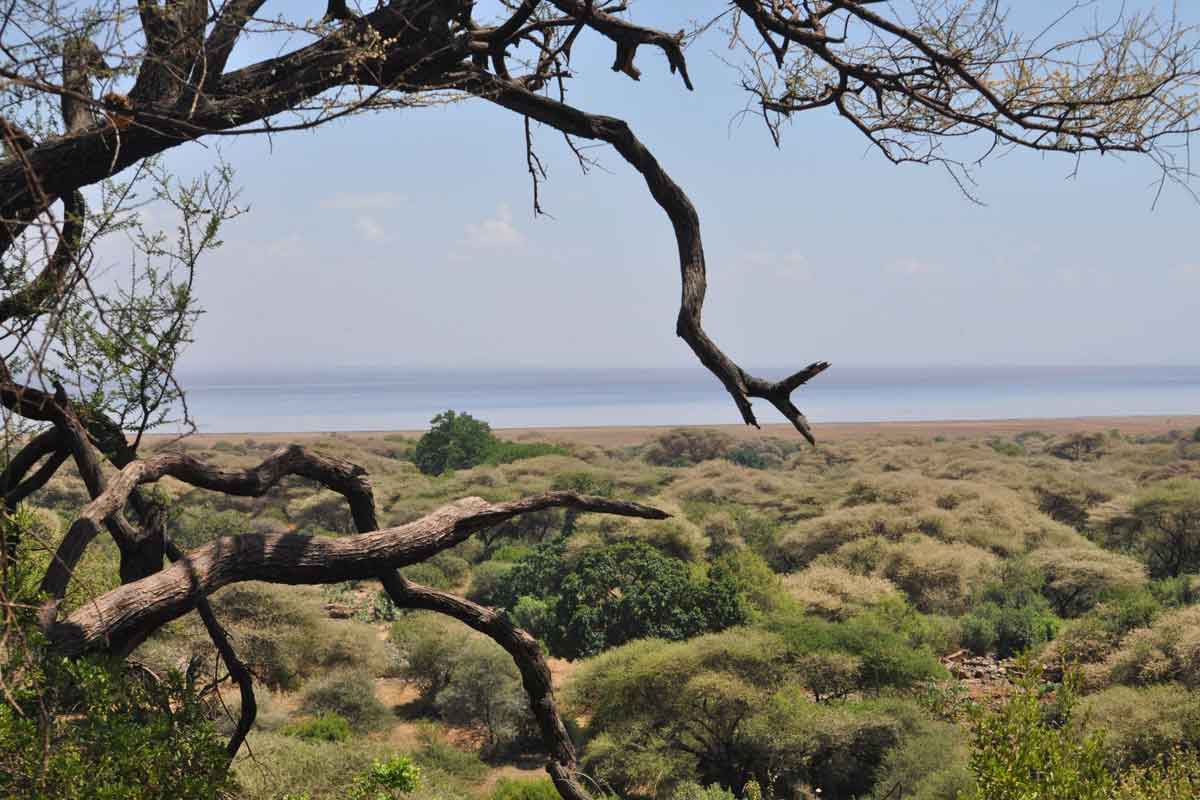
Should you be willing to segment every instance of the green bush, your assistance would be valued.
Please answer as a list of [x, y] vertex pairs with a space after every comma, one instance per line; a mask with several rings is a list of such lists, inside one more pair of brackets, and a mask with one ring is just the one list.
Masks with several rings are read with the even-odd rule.
[[665, 555], [646, 543], [634, 540], [585, 550], [573, 564], [567, 560], [566, 541], [559, 537], [538, 547], [502, 578], [494, 599], [509, 609], [515, 609], [522, 597], [540, 597], [554, 617], [546, 621], [545, 630], [550, 651], [565, 658], [580, 658], [636, 638], [653, 637], [680, 639], [742, 623], [746, 619], [748, 607], [740, 592], [736, 573], [731, 569], [716, 569], [708, 576], [693, 573], [685, 562]]
[[1042, 592], [1046, 579], [1041, 571], [1020, 560], [1002, 562], [993, 579], [978, 591], [972, 611], [961, 620], [963, 644], [977, 653], [995, 652], [1002, 657], [1009, 657], [1053, 639], [1059, 624]]
[[1041, 666], [1026, 664], [1015, 694], [995, 711], [979, 706], [972, 721], [972, 749], [970, 767], [977, 784], [973, 792], [963, 795], [964, 800], [1111, 800], [1115, 781], [1106, 766], [1106, 754], [1101, 733], [1081, 734], [1069, 724], [1078, 700], [1079, 677], [1071, 673], [1057, 691], [1053, 710], [1043, 704], [1044, 687], [1040, 680]]
[[498, 595], [504, 584], [504, 578], [514, 568], [511, 561], [494, 559], [480, 563], [472, 570], [470, 584], [467, 593], [468, 598], [483, 605], [498, 605], [500, 601]]
[[491, 800], [560, 800], [560, 796], [553, 784], [548, 778], [532, 780], [517, 780], [505, 778], [501, 778], [490, 796]]
[[333, 674], [305, 687], [301, 707], [305, 713], [317, 715], [331, 712], [345, 718], [351, 726], [358, 730], [368, 730], [379, 726], [388, 717], [387, 709], [377, 700], [373, 679], [360, 672], [342, 672]]
[[311, 741], [337, 742], [347, 740], [351, 734], [350, 723], [346, 718], [335, 712], [321, 713], [312, 719], [305, 720], [283, 727], [280, 732], [284, 734]]
[[432, 418], [430, 430], [419, 439], [413, 451], [413, 461], [421, 472], [428, 475], [439, 475], [446, 471], [469, 468], [485, 462], [494, 441], [494, 437], [488, 424], [467, 414], [448, 410]]
[[520, 460], [549, 455], [566, 455], [568, 451], [562, 446], [543, 442], [523, 443], [497, 439], [487, 423], [468, 414], [449, 410], [432, 417], [430, 430], [419, 439], [412, 451], [412, 461], [423, 474], [439, 475], [447, 471], [471, 468], [483, 464], [505, 464]]
[[387, 760], [374, 762], [370, 768], [356, 777], [348, 794], [349, 800], [392, 800], [415, 790], [419, 784], [420, 770], [410, 759], [404, 756], [395, 756]]
[[993, 602], [986, 602], [961, 619], [962, 642], [964, 646], [979, 654], [994, 652], [1002, 658], [1010, 657], [1054, 639], [1060, 621], [1046, 609], [1033, 606], [1006, 607]]

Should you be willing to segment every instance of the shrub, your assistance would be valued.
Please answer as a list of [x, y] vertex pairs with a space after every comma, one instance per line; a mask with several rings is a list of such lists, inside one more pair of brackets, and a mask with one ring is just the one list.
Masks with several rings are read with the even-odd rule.
[[1069, 723], [1076, 707], [1078, 695], [1078, 677], [1070, 673], [1056, 694], [1056, 706], [1052, 715], [1042, 704], [1041, 667], [1026, 665], [1015, 694], [994, 711], [978, 706], [972, 721], [970, 767], [976, 781], [975, 790], [963, 796], [963, 800], [1106, 800], [1112, 797], [1113, 779], [1107, 768], [1102, 734], [1080, 734]]
[[473, 417], [469, 414], [448, 410], [432, 418], [430, 430], [419, 439], [413, 451], [413, 461], [421, 472], [428, 475], [439, 475], [448, 470], [466, 469], [485, 462], [494, 442], [494, 437], [488, 424]]
[[281, 733], [302, 739], [312, 741], [338, 742], [349, 738], [351, 734], [349, 721], [338, 713], [322, 713], [316, 717], [289, 725], [281, 729]]
[[1056, 613], [1065, 617], [1077, 616], [1097, 604], [1103, 597], [1137, 588], [1146, 582], [1147, 577], [1145, 567], [1134, 559], [1093, 546], [1081, 546], [1068, 548], [1045, 548], [1034, 552], [1029, 559], [1030, 566], [1044, 575], [1043, 594], [1050, 602]]
[[809, 611], [831, 620], [845, 619], [888, 597], [899, 597], [899, 592], [895, 585], [885, 578], [860, 575], [833, 564], [817, 563], [800, 572], [786, 576], [782, 581], [789, 594]]
[[482, 780], [490, 772], [490, 767], [482, 761], [476, 752], [461, 749], [449, 743], [429, 724], [423, 726], [417, 735], [422, 746], [412, 754], [415, 761], [425, 769], [431, 771], [436, 770], [451, 776], [471, 782]]
[[484, 605], [496, 605], [500, 603], [498, 593], [504, 584], [504, 578], [513, 568], [513, 562], [505, 560], [489, 560], [476, 565], [471, 574], [471, 579], [467, 595], [469, 599]]
[[392, 800], [417, 789], [421, 770], [405, 756], [395, 756], [387, 760], [374, 762], [370, 768], [356, 777], [348, 795], [350, 800]]
[[1001, 564], [994, 579], [985, 585], [977, 596], [971, 612], [962, 619], [963, 644], [979, 654], [994, 650], [1000, 657], [1008, 657], [1053, 639], [1058, 626], [1058, 621], [1041, 591], [1044, 580], [1042, 573], [1024, 561], [1009, 561]]
[[1106, 531], [1110, 543], [1140, 555], [1147, 561], [1152, 576], [1156, 578], [1177, 576], [1182, 574], [1200, 571], [1200, 481], [1177, 479], [1154, 484], [1135, 497], [1129, 515], [1111, 520]]
[[351, 726], [359, 730], [368, 730], [381, 724], [389, 713], [376, 697], [374, 683], [369, 677], [359, 672], [339, 672], [326, 677], [305, 688], [301, 706], [304, 712], [316, 715], [332, 712], [346, 719]]
[[707, 460], [722, 458], [734, 448], [734, 440], [730, 435], [711, 429], [675, 429], [659, 436], [643, 448], [643, 459], [651, 464], [661, 466], [687, 466], [697, 464]]
[[472, 636], [464, 641], [447, 670], [450, 676], [434, 698], [434, 705], [442, 719], [454, 724], [469, 726], [481, 726], [486, 733], [488, 749], [502, 749], [524, 738], [533, 729], [528, 697], [524, 691], [519, 674], [509, 654], [492, 641]]
[[1078, 727], [1091, 731], [1103, 731], [1111, 769], [1119, 770], [1132, 765], [1148, 766], [1177, 750], [1190, 750], [1200, 747], [1200, 697], [1185, 687], [1175, 684], [1164, 684], [1150, 687], [1138, 688], [1122, 686], [1112, 687], [1087, 697], [1080, 705], [1084, 713], [1077, 722]]
[[1094, 459], [1102, 455], [1105, 442], [1105, 434], [1097, 433], [1078, 433], [1069, 435], [1062, 441], [1051, 446], [1047, 451], [1052, 455], [1059, 458], [1072, 461], [1080, 461]]
[[506, 778], [501, 778], [490, 796], [491, 800], [560, 800], [560, 795], [550, 779], [546, 778], [531, 780], [517, 780]]

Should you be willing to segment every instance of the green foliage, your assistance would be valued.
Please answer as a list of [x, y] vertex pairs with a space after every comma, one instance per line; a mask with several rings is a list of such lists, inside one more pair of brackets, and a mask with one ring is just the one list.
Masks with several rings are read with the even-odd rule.
[[351, 734], [350, 723], [346, 718], [335, 712], [327, 712], [310, 719], [301, 721], [284, 727], [281, 732], [301, 739], [313, 741], [338, 742], [348, 739]]
[[349, 800], [392, 800], [415, 790], [418, 786], [420, 778], [420, 769], [406, 756], [395, 756], [387, 760], [374, 762], [370, 768], [356, 777], [348, 793]]
[[376, 697], [374, 683], [369, 676], [356, 671], [334, 673], [306, 686], [303, 693], [302, 710], [311, 714], [333, 713], [342, 717], [356, 730], [367, 730], [377, 727], [386, 719], [388, 712]]
[[568, 451], [560, 445], [542, 442], [517, 442], [495, 439], [488, 448], [483, 463], [490, 464], [505, 464], [524, 459], [550, 455], [567, 455]]
[[507, 464], [518, 460], [550, 455], [567, 455], [567, 450], [559, 445], [541, 442], [527, 443], [514, 442], [497, 439], [487, 423], [468, 414], [448, 410], [432, 417], [431, 428], [417, 442], [412, 452], [413, 463], [426, 475], [438, 475], [451, 470], [467, 469], [482, 464]]
[[4, 538], [16, 546], [0, 550], [0, 611], [5, 638], [0, 650], [0, 672], [5, 690], [0, 697], [0, 798], [7, 800], [48, 800], [83, 797], [105, 800], [152, 800], [163, 797], [204, 800], [236, 788], [227, 772], [225, 746], [207, 719], [207, 711], [193, 686], [174, 670], [160, 680], [120, 662], [91, 658], [68, 659], [53, 652], [38, 630], [34, 614], [43, 599], [36, 591], [41, 564], [32, 559], [35, 515], [23, 512], [3, 517]]
[[991, 439], [988, 443], [991, 448], [998, 454], [1009, 457], [1017, 457], [1025, 455], [1025, 447], [1019, 442], [1000, 439]]
[[792, 613], [775, 616], [768, 624], [770, 629], [778, 633], [794, 657], [817, 654], [840, 653], [852, 656], [859, 662], [853, 685], [856, 690], [876, 692], [888, 688], [906, 688], [931, 679], [943, 677], [945, 673], [931, 649], [916, 635], [919, 629], [915, 625], [906, 630], [897, 617], [884, 614], [858, 616], [840, 623]]
[[420, 471], [428, 475], [439, 475], [448, 470], [464, 469], [484, 463], [493, 444], [494, 437], [488, 424], [473, 417], [469, 414], [449, 410], [432, 417], [430, 430], [419, 439], [413, 453], [413, 460]]
[[170, 534], [174, 542], [185, 551], [204, 545], [220, 537], [240, 535], [255, 530], [250, 517], [238, 511], [231, 509], [218, 511], [207, 505], [185, 507], [173, 516], [170, 526]]
[[533, 780], [518, 780], [501, 778], [490, 796], [490, 800], [560, 800], [560, 796], [553, 784], [548, 778]]
[[[641, 541], [631, 541], [585, 550], [573, 564], [567, 560], [565, 539], [558, 538], [539, 546], [502, 578], [495, 596], [500, 604], [515, 610], [523, 597], [539, 597], [538, 622], [543, 626], [551, 652], [570, 659], [586, 656], [633, 639], [647, 637], [680, 639], [742, 623], [746, 619], [747, 607], [739, 592], [738, 577], [732, 568], [715, 568], [710, 575], [694, 574], [683, 561], [665, 555]], [[525, 611], [534, 612], [527, 600]]]
[[1056, 690], [1053, 709], [1044, 704], [1047, 687], [1040, 681], [1041, 667], [1027, 661], [1015, 693], [995, 711], [977, 708], [971, 724], [972, 748], [970, 767], [977, 783], [975, 790], [964, 796], [964, 800], [1107, 800], [1112, 797], [1114, 780], [1107, 768], [1103, 734], [1079, 733], [1070, 723], [1078, 701], [1079, 677], [1071, 672]]
[[449, 674], [445, 684], [433, 698], [434, 706], [441, 718], [453, 724], [468, 726], [481, 725], [487, 735], [487, 747], [492, 750], [502, 749], [528, 736], [532, 731], [533, 726], [528, 697], [524, 691], [519, 674], [510, 655], [492, 641], [472, 636], [466, 638], [453, 656], [453, 662], [442, 669]]
[[1059, 624], [1041, 590], [1045, 580], [1041, 572], [1020, 561], [1009, 561], [1002, 565], [995, 579], [984, 586], [973, 609], [962, 621], [962, 639], [965, 646], [979, 653], [995, 652], [1002, 657], [1008, 657], [1049, 641], [1054, 637]]
[[533, 731], [528, 701], [517, 670], [509, 654], [492, 641], [468, 632], [460, 626], [447, 624], [445, 618], [434, 614], [419, 613], [407, 615], [393, 626], [391, 637], [403, 656], [402, 676], [417, 686], [426, 702], [447, 722], [468, 726], [481, 726], [487, 734], [489, 749], [503, 749], [526, 738]]

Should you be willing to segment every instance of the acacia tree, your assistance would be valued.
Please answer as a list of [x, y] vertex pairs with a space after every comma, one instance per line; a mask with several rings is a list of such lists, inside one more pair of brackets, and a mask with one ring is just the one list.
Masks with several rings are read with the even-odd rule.
[[[1019, 148], [1068, 154], [1123, 153], [1149, 157], [1167, 181], [1188, 181], [1184, 147], [1196, 121], [1197, 36], [1175, 18], [1133, 13], [1099, 25], [1079, 1], [1051, 29], [1029, 39], [1011, 27], [998, 0], [732, 0], [718, 17], [672, 34], [643, 26], [628, 2], [610, 0], [386, 0], [365, 14], [330, 0], [321, 20], [301, 19], [293, 5], [251, 0], [13, 0], [0, 8], [0, 131], [5, 153], [0, 165], [0, 319], [6, 344], [0, 362], [0, 402], [8, 412], [10, 456], [0, 482], [9, 509], [35, 492], [68, 461], [74, 463], [93, 498], [68, 529], [42, 582], [41, 629], [61, 654], [128, 654], [160, 625], [197, 610], [243, 695], [242, 715], [228, 751], [237, 752], [254, 717], [252, 682], [207, 604], [207, 595], [234, 581], [318, 583], [377, 577], [399, 607], [432, 609], [458, 618], [498, 640], [516, 659], [549, 752], [549, 771], [564, 797], [586, 798], [536, 643], [494, 610], [407, 581], [396, 571], [518, 514], [551, 507], [652, 517], [661, 513], [634, 504], [563, 491], [498, 505], [467, 498], [406, 526], [378, 531], [369, 481], [361, 467], [294, 447], [281, 449], [256, 469], [222, 472], [174, 452], [140, 457], [141, 436], [183, 398], [172, 371], [196, 311], [189, 278], [197, 260], [217, 243], [220, 223], [239, 212], [225, 171], [183, 186], [162, 173], [154, 157], [189, 141], [305, 129], [359, 113], [473, 98], [562, 133], [573, 148], [580, 139], [607, 144], [638, 173], [674, 228], [683, 288], [676, 332], [728, 391], [745, 423], [758, 425], [751, 399], [765, 399], [811, 441], [813, 434], [791, 395], [829, 366], [820, 360], [779, 381], [752, 375], [727, 356], [701, 326], [707, 269], [697, 209], [627, 122], [568, 104], [572, 50], [584, 36], [608, 42], [615, 52], [612, 68], [637, 81], [639, 51], [655, 48], [690, 91], [686, 46], [714, 24], [726, 28], [752, 105], [777, 141], [792, 114], [825, 110], [841, 117], [891, 161], [941, 165], [969, 193], [972, 165], [998, 151]], [[337, 540], [245, 533], [183, 554], [163, 533], [161, 508], [140, 487], [168, 476], [214, 491], [257, 496], [290, 474], [315, 480], [347, 497], [359, 532]], [[122, 585], [65, 616], [58, 608], [85, 548], [103, 528], [120, 546]], [[129, 283], [105, 294], [93, 279], [93, 242], [125, 233], [139, 255]], [[180, 212], [178, 236], [164, 237], [138, 228], [137, 199], [146, 186]], [[230, 69], [256, 38], [268, 39], [279, 54]], [[527, 159], [537, 209], [540, 163], [527, 134]], [[969, 157], [956, 139], [981, 148]]]

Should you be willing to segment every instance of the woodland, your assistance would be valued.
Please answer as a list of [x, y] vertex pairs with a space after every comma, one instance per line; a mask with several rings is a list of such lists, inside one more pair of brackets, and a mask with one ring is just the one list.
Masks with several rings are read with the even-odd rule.
[[[834, 114], [885, 162], [939, 166], [969, 202], [978, 165], [1008, 151], [1146, 160], [1157, 169], [1158, 189], [1190, 187], [1188, 145], [1197, 121], [1197, 31], [1164, 6], [1142, 11], [1075, 2], [1046, 30], [1021, 32], [996, 0], [734, 0], [708, 20], [680, 13], [677, 33], [641, 25], [638, 4], [592, 0], [391, 0], [369, 8], [240, 0], [16, 0], [0, 5], [0, 336], [0, 401], [5, 413], [0, 571], [0, 792], [6, 797], [456, 797], [487, 790], [497, 797], [981, 797], [1096, 797], [1193, 797], [1192, 576], [1199, 571], [1194, 433], [1128, 438], [1118, 431], [1007, 440], [820, 445], [796, 398], [831, 365], [818, 359], [777, 380], [750, 374], [702, 326], [708, 271], [696, 204], [636, 133], [637, 123], [572, 106], [572, 49], [583, 39], [612, 48], [612, 70], [635, 82], [651, 62], [692, 92], [690, 44], [719, 29], [752, 113], [778, 146], [798, 114]], [[194, 429], [177, 368], [202, 307], [193, 278], [240, 209], [232, 165], [215, 162], [195, 180], [172, 175], [164, 153], [227, 136], [280, 136], [354, 116], [410, 110], [470, 101], [522, 119], [534, 209], [546, 176], [531, 131], [559, 133], [585, 168], [597, 143], [638, 174], [675, 235], [681, 290], [676, 333], [732, 399], [731, 413], [757, 428], [756, 399], [791, 423], [795, 438], [738, 444], [711, 433], [679, 430], [626, 452], [502, 440], [467, 414], [439, 414], [425, 438], [270, 445], [155, 437], [166, 425]], [[118, 283], [103, 280], [100, 242], [121, 241], [133, 266]], [[538, 762], [544, 782], [483, 777], [512, 757]], [[391, 747], [381, 733], [400, 714], [423, 722], [420, 733]], [[172, 226], [143, 213], [145, 196], [171, 211]], [[987, 677], [1003, 674], [1008, 688], [993, 696]]]

